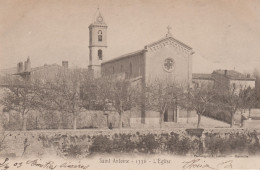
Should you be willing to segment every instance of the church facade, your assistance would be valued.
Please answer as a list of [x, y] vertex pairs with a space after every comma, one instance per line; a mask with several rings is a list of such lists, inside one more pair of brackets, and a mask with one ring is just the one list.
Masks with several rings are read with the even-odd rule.
[[[147, 84], [159, 78], [163, 80], [168, 79], [184, 84], [188, 87], [192, 79], [192, 56], [194, 52], [191, 47], [174, 38], [170, 32], [170, 28], [168, 27], [167, 35], [159, 40], [144, 46], [143, 49], [105, 61], [105, 57], [103, 50], [107, 50], [106, 37], [107, 27], [104, 22], [104, 20], [99, 18], [103, 16], [99, 13], [94, 23], [90, 25], [90, 45], [89, 68], [93, 71], [95, 76], [108, 76], [120, 74], [124, 74], [126, 79], [134, 81], [140, 81], [144, 91]], [[159, 120], [159, 113], [155, 114], [146, 110], [141, 110], [141, 113], [136, 112], [131, 115], [130, 124], [144, 123], [149, 124], [157, 123]], [[168, 122], [175, 121], [178, 116], [177, 109], [173, 108], [167, 110], [167, 116], [163, 120]], [[100, 40], [100, 31], [102, 34], [102, 43]], [[100, 54], [99, 50], [103, 52]]]

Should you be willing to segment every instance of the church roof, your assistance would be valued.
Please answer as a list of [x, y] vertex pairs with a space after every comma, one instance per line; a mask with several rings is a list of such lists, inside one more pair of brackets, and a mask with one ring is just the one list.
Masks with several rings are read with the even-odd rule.
[[124, 58], [130, 57], [134, 55], [136, 55], [142, 53], [148, 49], [146, 48], [150, 48], [165, 41], [169, 40], [173, 41], [178, 44], [182, 46], [188, 50], [191, 50], [192, 52], [192, 48], [189, 46], [176, 39], [171, 36], [172, 35], [168, 33], [165, 37], [159, 40], [154, 42], [147, 45], [146, 45], [144, 49], [140, 50], [125, 54], [113, 59], [103, 62], [102, 64], [106, 64], [107, 63], [112, 62], [123, 59]]
[[147, 45], [146, 44], [146, 48], [149, 47], [149, 48], [155, 45], [162, 43], [164, 41], [171, 40], [180, 45], [188, 49], [188, 50], [192, 50], [192, 48], [191, 47], [176, 39], [171, 36], [171, 34], [167, 34], [166, 37], [163, 38], [159, 40], [154, 42]]
[[124, 58], [130, 57], [135, 55], [143, 53], [145, 50], [143, 49], [141, 50], [136, 51], [129, 53], [125, 54], [110, 60], [104, 62], [101, 64], [104, 64], [112, 62], [123, 59]]

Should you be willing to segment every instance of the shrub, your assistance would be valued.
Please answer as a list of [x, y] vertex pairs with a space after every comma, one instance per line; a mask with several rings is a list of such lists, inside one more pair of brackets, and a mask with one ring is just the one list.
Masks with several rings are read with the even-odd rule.
[[205, 139], [205, 144], [207, 149], [209, 153], [213, 155], [217, 155], [226, 153], [229, 149], [230, 146], [228, 142], [227, 144], [225, 138], [221, 138], [219, 135], [213, 134], [208, 134]]
[[254, 132], [248, 133], [248, 135], [251, 140], [249, 143], [249, 145], [248, 150], [249, 154], [253, 155], [260, 152], [260, 146], [259, 139], [257, 135], [257, 133], [255, 130]]
[[177, 154], [182, 155], [186, 155], [190, 150], [192, 145], [192, 141], [187, 137], [182, 138], [180, 141], [177, 142]]
[[194, 129], [188, 129], [184, 130], [190, 135], [193, 136], [193, 135], [199, 137], [199, 139], [202, 135], [202, 131], [203, 133], [204, 129], [198, 128]]
[[247, 136], [243, 134], [239, 134], [237, 133], [235, 134], [230, 134], [228, 139], [227, 140], [227, 144], [231, 145], [230, 146], [231, 152], [241, 152], [247, 149], [247, 142], [248, 144]]
[[173, 153], [179, 155], [185, 155], [191, 150], [193, 145], [191, 139], [188, 137], [180, 137], [180, 135], [175, 133], [171, 133], [171, 137], [169, 139], [167, 143], [168, 152], [171, 153]]
[[172, 131], [171, 134], [172, 135], [169, 139], [167, 143], [167, 148], [168, 152], [173, 153], [177, 153], [179, 138], [179, 135], [178, 134], [174, 134]]
[[93, 153], [111, 153], [113, 149], [113, 144], [111, 140], [106, 136], [104, 136], [100, 135], [96, 137], [93, 142], [91, 146], [90, 147], [90, 152]]
[[138, 144], [137, 143], [137, 148], [139, 152], [151, 154], [155, 153], [156, 151], [159, 147], [159, 142], [155, 139], [155, 135], [153, 134], [148, 134], [146, 135], [140, 135], [140, 140]]
[[131, 139], [131, 134], [122, 134], [118, 135], [116, 133], [113, 139], [113, 151], [118, 152], [129, 152], [134, 151], [135, 147], [136, 149], [136, 144]]
[[87, 146], [81, 145], [75, 145], [71, 144], [69, 145], [63, 145], [62, 149], [62, 153], [63, 153], [65, 157], [74, 158], [79, 156], [83, 154], [83, 149]]

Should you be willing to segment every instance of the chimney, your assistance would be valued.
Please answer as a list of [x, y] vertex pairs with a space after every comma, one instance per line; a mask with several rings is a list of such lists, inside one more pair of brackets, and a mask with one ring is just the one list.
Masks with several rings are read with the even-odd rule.
[[27, 61], [27, 72], [30, 72], [31, 70], [31, 65], [30, 58], [28, 56], [26, 63]]
[[68, 68], [68, 61], [62, 61], [62, 65], [64, 68]]
[[23, 62], [19, 62], [18, 65], [18, 73], [20, 73], [24, 71], [23, 64]]
[[24, 64], [24, 71], [27, 72], [27, 61], [25, 61]]
[[224, 71], [224, 75], [227, 76], [227, 72], [229, 71], [225, 70]]
[[17, 73], [20, 73], [20, 66], [18, 62], [17, 65]]

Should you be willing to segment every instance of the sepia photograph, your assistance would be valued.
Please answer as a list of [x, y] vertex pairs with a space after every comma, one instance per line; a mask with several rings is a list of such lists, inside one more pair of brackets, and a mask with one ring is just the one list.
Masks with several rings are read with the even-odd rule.
[[260, 1], [256, 0], [94, 0], [0, 0], [0, 152], [0, 170], [28, 169], [39, 170], [63, 170], [72, 169], [79, 170], [112, 169], [143, 170], [147, 169], [184, 170], [243, 170], [260, 170], [260, 14]]

